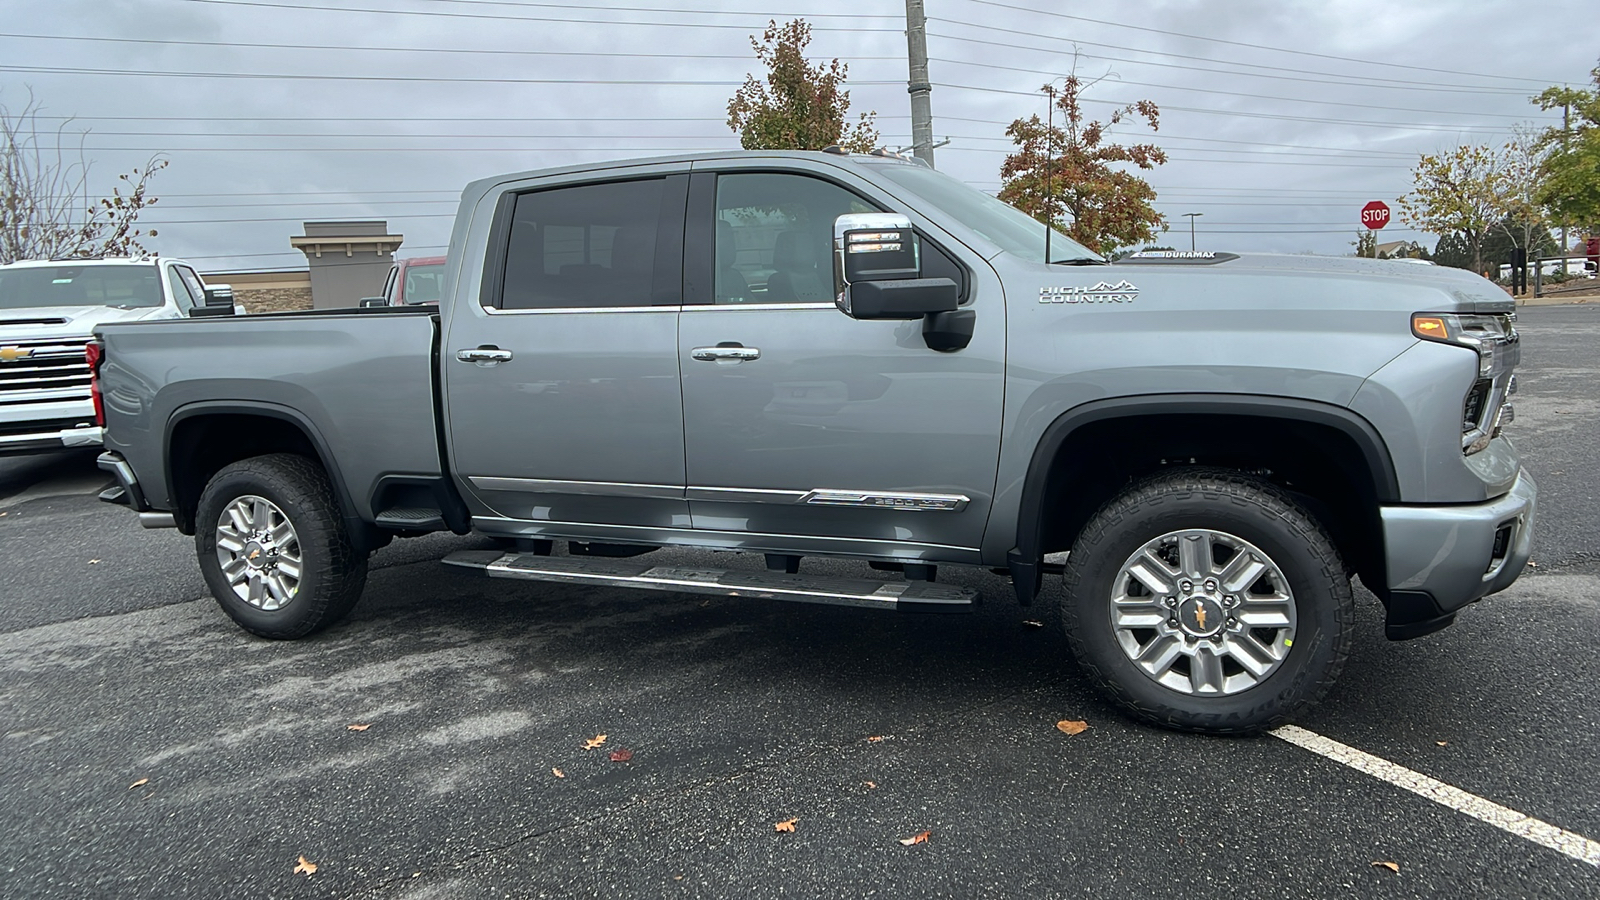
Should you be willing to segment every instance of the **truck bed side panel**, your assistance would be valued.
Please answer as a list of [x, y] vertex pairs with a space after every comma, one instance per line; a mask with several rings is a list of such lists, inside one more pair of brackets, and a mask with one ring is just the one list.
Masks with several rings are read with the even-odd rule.
[[108, 326], [103, 329], [107, 361], [100, 372], [107, 419], [107, 449], [121, 452], [133, 467], [153, 506], [172, 508], [166, 469], [167, 441], [175, 419], [202, 409], [219, 410], [236, 404], [243, 413], [258, 405], [296, 412], [316, 433], [311, 436], [334, 460], [356, 515], [371, 520], [371, 489], [384, 474], [436, 476], [442, 473], [435, 421], [433, 357], [438, 322], [433, 316], [352, 314], [201, 319]]

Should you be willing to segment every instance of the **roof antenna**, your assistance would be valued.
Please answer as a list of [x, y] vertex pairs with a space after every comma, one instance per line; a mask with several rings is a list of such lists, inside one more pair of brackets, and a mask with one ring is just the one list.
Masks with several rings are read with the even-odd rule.
[[1045, 193], [1045, 249], [1044, 264], [1051, 264], [1051, 243], [1053, 219], [1052, 169], [1053, 165], [1053, 122], [1054, 90], [1053, 83], [1047, 83], [1044, 88], [1048, 98], [1047, 111], [1047, 147]]

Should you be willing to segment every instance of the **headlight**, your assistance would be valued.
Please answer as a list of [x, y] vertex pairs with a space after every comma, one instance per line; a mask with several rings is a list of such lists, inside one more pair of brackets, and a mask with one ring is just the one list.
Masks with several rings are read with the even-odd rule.
[[[1492, 375], [1497, 363], [1497, 353], [1505, 346], [1517, 343], [1518, 339], [1513, 323], [1515, 318], [1514, 314], [1470, 314], [1414, 313], [1411, 319], [1411, 328], [1414, 336], [1422, 339], [1471, 348], [1478, 353], [1480, 362], [1480, 375], [1486, 377]], [[1516, 359], [1498, 361], [1506, 368], [1515, 364]]]

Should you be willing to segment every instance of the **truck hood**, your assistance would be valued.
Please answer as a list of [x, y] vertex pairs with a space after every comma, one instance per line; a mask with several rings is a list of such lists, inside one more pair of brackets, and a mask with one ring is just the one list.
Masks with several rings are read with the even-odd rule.
[[166, 307], [145, 307], [126, 309], [102, 306], [80, 306], [76, 307], [43, 307], [0, 310], [0, 342], [11, 340], [33, 340], [55, 338], [86, 338], [100, 325], [119, 322], [129, 322], [158, 317], [165, 311]]
[[1325, 288], [1339, 284], [1343, 290], [1365, 290], [1380, 294], [1434, 295], [1437, 301], [1417, 307], [1460, 312], [1513, 312], [1514, 300], [1497, 286], [1473, 272], [1419, 261], [1301, 255], [1216, 253], [1202, 256], [1178, 252], [1169, 256], [1131, 257], [1101, 270], [1132, 278], [1142, 272], [1205, 275], [1304, 277]]

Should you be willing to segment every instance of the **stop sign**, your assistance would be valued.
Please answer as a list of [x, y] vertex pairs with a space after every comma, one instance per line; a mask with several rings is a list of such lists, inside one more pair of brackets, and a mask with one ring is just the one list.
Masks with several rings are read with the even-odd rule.
[[1383, 201], [1371, 201], [1362, 208], [1360, 218], [1363, 225], [1372, 230], [1382, 229], [1390, 219], [1390, 209]]

